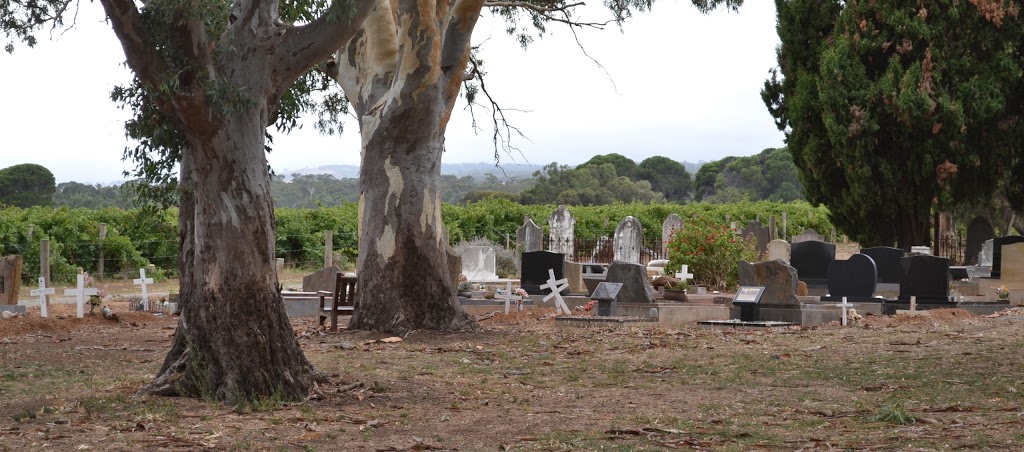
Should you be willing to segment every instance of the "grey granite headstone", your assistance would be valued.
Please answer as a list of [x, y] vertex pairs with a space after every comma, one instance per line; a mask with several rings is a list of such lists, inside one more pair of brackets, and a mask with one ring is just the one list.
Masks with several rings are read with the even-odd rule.
[[15, 305], [18, 303], [22, 272], [23, 258], [19, 255], [10, 255], [0, 259], [0, 305]]
[[641, 259], [641, 251], [643, 244], [643, 228], [639, 221], [634, 217], [628, 216], [619, 223], [616, 228], [614, 240], [614, 261], [621, 261], [633, 263], [640, 263]]
[[623, 283], [623, 285], [617, 301], [623, 303], [655, 303], [655, 291], [648, 279], [645, 266], [637, 263], [619, 261], [615, 261], [610, 265], [606, 279], [607, 282]]
[[496, 272], [496, 258], [494, 249], [488, 246], [465, 246], [461, 254], [462, 262], [462, 272], [469, 281], [494, 281], [498, 279]]
[[664, 221], [662, 227], [662, 251], [667, 252], [667, 245], [671, 239], [674, 232], [683, 229], [683, 224], [678, 214], [670, 214]]
[[828, 285], [829, 295], [834, 298], [848, 297], [853, 298], [871, 298], [875, 291], [878, 279], [876, 265], [872, 258], [863, 254], [855, 254], [847, 260], [835, 260], [830, 263], [828, 274]]
[[994, 239], [994, 229], [989, 221], [983, 217], [977, 217], [967, 226], [967, 241], [964, 255], [968, 265], [979, 265], [977, 258], [983, 247], [986, 241]]
[[567, 258], [573, 256], [574, 248], [574, 230], [576, 219], [568, 209], [564, 205], [560, 205], [548, 218], [550, 236], [549, 251], [564, 254]]
[[616, 307], [616, 302], [618, 295], [622, 288], [623, 284], [610, 282], [600, 282], [597, 286], [590, 298], [598, 301], [598, 316], [610, 316], [615, 315]]
[[738, 263], [740, 286], [749, 286], [766, 287], [759, 303], [763, 305], [800, 306], [796, 295], [797, 285], [797, 270], [783, 262], [777, 260], [757, 263], [751, 263], [744, 261]]
[[790, 261], [790, 257], [791, 247], [790, 243], [784, 240], [776, 239], [768, 243], [767, 250], [767, 260], [781, 260], [788, 264]]
[[331, 266], [319, 270], [309, 275], [303, 277], [302, 290], [306, 292], [327, 291], [334, 291], [336, 280], [336, 274], [341, 272], [340, 268], [336, 266]]
[[517, 229], [517, 244], [521, 252], [528, 252], [541, 251], [543, 247], [543, 232], [542, 228], [535, 224], [532, 219], [527, 218], [522, 226]]
[[807, 241], [816, 241], [823, 242], [825, 241], [825, 237], [812, 228], [809, 228], [804, 230], [801, 234], [794, 236], [792, 242], [794, 244]]

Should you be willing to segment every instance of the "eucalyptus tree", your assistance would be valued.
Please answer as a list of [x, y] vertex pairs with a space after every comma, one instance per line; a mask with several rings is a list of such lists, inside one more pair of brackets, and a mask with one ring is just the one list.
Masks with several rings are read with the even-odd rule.
[[904, 248], [927, 243], [931, 212], [958, 201], [985, 198], [996, 189], [1007, 168], [1021, 163], [1021, 110], [1024, 105], [1021, 21], [1016, 4], [993, 0], [963, 2], [936, 0], [875, 2], [828, 0], [776, 0], [779, 38], [778, 62], [783, 78], [774, 73], [761, 93], [780, 130], [784, 130], [809, 201], [827, 205], [834, 223], [862, 243], [897, 243]]
[[[478, 58], [473, 57], [472, 34], [482, 11], [489, 9], [509, 22], [509, 28], [524, 45], [531, 39], [520, 23], [530, 24], [543, 32], [548, 25], [588, 26], [574, 19], [572, 9], [582, 4], [558, 0], [507, 1], [501, 0], [379, 0], [357, 36], [338, 52], [337, 60], [329, 69], [345, 92], [360, 126], [362, 147], [357, 307], [349, 327], [401, 333], [415, 329], [472, 329], [476, 324], [459, 306], [446, 260], [439, 190], [440, 164], [446, 127], [462, 88], [471, 102], [479, 92], [487, 95]], [[651, 0], [605, 1], [617, 23], [651, 6]], [[722, 4], [736, 10], [743, 0], [691, 0], [704, 13]], [[494, 110], [495, 128], [501, 122], [500, 110]]]
[[[234, 403], [272, 395], [290, 399], [303, 399], [319, 375], [298, 346], [283, 306], [272, 262], [274, 255], [274, 215], [269, 191], [270, 179], [265, 152], [266, 130], [279, 116], [282, 104], [291, 101], [293, 83], [353, 37], [373, 5], [372, 0], [349, 0], [302, 4], [274, 0], [196, 1], [150, 0], [139, 6], [132, 0], [100, 0], [136, 80], [132, 86], [116, 90], [114, 95], [136, 111], [137, 118], [128, 124], [128, 134], [144, 139], [140, 147], [127, 153], [141, 158], [142, 170], [165, 169], [179, 161], [179, 209], [181, 314], [172, 347], [154, 381], [142, 389], [143, 393], [207, 397]], [[49, 23], [60, 24], [74, 3], [69, 0], [44, 0], [36, 2], [4, 2], [0, 6], [0, 22], [7, 34], [33, 44], [33, 31]], [[280, 14], [306, 10], [302, 26], [288, 25]], [[149, 151], [159, 155], [145, 159]]]

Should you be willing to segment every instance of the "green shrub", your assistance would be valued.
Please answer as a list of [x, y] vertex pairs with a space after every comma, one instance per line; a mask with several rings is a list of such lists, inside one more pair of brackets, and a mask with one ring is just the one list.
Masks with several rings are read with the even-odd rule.
[[693, 273], [695, 284], [707, 286], [710, 290], [725, 290], [735, 288], [738, 284], [738, 261], [755, 261], [759, 254], [752, 243], [745, 242], [726, 225], [717, 224], [706, 217], [684, 220], [683, 229], [674, 231], [667, 246], [669, 261], [666, 270], [670, 272], [677, 272], [683, 264], [688, 265], [689, 273]]

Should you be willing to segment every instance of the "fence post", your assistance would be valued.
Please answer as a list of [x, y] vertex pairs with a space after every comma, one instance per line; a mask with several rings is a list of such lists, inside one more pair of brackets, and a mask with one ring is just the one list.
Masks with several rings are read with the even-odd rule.
[[[40, 274], [44, 279], [44, 287], [51, 287], [50, 274], [49, 243], [49, 239], [42, 239], [40, 242]], [[50, 300], [50, 296], [46, 294], [46, 304], [49, 308]]]
[[778, 238], [777, 236], [776, 219], [775, 215], [769, 215], [769, 232], [770, 240], [774, 240]]
[[329, 230], [325, 230], [324, 233], [325, 246], [324, 259], [324, 267], [330, 267], [333, 263], [333, 232]]
[[788, 241], [787, 228], [787, 212], [783, 212], [782, 215], [782, 239]]
[[34, 225], [30, 224], [27, 227], [27, 236], [28, 240], [31, 240], [33, 236], [34, 229]]
[[104, 276], [104, 254], [103, 243], [104, 243], [107, 231], [107, 223], [99, 223], [99, 249], [98, 274], [98, 280], [102, 280]]

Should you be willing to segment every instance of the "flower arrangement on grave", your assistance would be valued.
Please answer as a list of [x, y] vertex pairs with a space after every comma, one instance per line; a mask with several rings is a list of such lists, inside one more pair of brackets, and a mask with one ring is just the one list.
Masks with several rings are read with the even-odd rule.
[[516, 288], [514, 291], [516, 295], [517, 295], [524, 298], [528, 297], [529, 295], [525, 289], [521, 288]]
[[[89, 312], [90, 316], [94, 314], [94, 309], [102, 304], [104, 299], [108, 296], [108, 292], [105, 285], [101, 288], [98, 288], [97, 295], [90, 295], [88, 301], [90, 307]], [[88, 273], [85, 273], [85, 288], [93, 288], [93, 281]]]
[[590, 311], [599, 304], [597, 300], [591, 300], [581, 307], [583, 311]]
[[694, 274], [694, 284], [707, 287], [711, 290], [725, 290], [735, 288], [738, 284], [738, 269], [737, 262], [742, 261], [756, 262], [759, 254], [753, 243], [745, 241], [726, 225], [718, 225], [703, 216], [687, 221], [682, 229], [672, 230], [670, 240], [666, 245], [668, 252], [669, 263], [666, 267], [666, 272], [674, 273], [680, 269], [682, 264], [687, 264], [690, 272]]
[[1000, 301], [1005, 301], [1009, 300], [1010, 291], [1006, 285], [1002, 285], [994, 290], [995, 293]]

